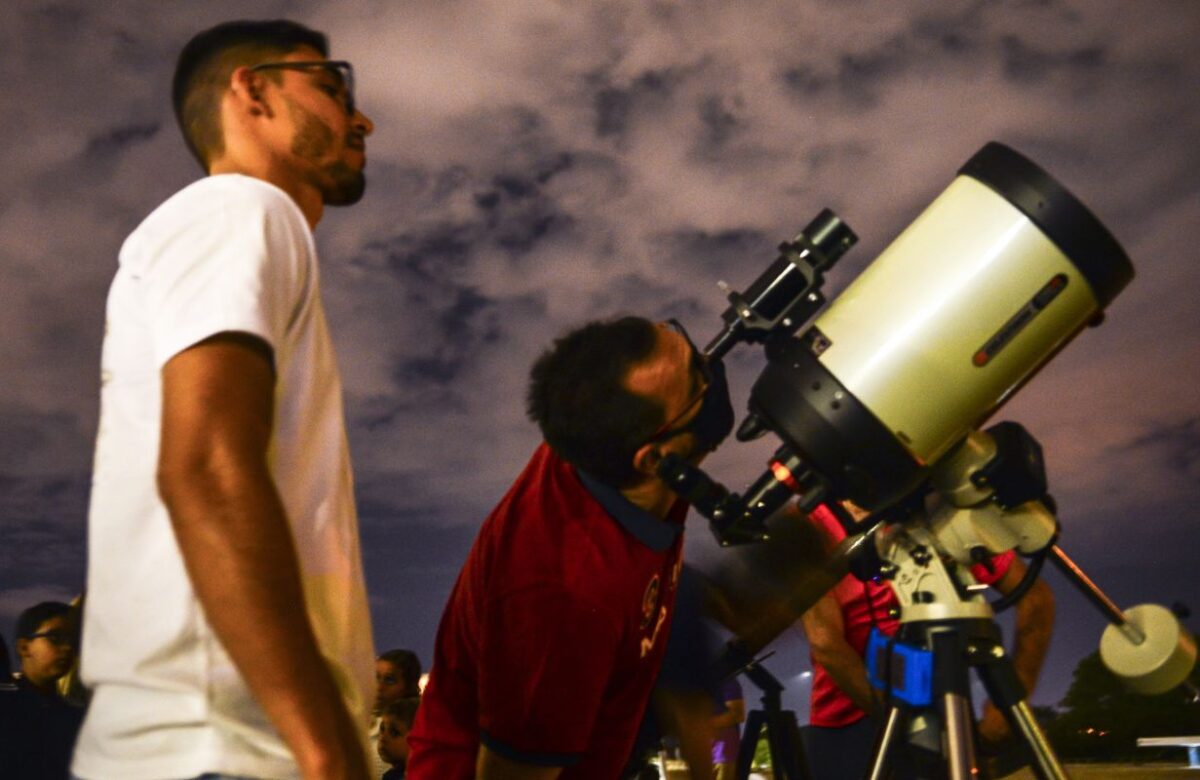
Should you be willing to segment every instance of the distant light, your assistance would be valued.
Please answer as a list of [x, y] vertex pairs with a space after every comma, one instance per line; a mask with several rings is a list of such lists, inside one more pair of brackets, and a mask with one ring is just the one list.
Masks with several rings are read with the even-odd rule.
[[423, 673], [419, 678], [418, 683], [419, 692], [424, 693], [429, 680], [429, 673]]

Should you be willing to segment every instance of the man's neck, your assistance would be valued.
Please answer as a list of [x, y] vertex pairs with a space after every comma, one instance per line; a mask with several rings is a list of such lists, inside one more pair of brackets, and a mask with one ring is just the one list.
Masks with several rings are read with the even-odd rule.
[[231, 173], [244, 175], [265, 181], [278, 187], [290, 196], [302, 211], [310, 228], [314, 230], [323, 215], [324, 202], [320, 193], [316, 188], [306, 185], [267, 162], [255, 164], [247, 164], [231, 159], [223, 159], [215, 162], [210, 166], [209, 175], [227, 174]]
[[654, 479], [645, 481], [634, 486], [620, 490], [621, 495], [631, 503], [660, 519], [666, 519], [676, 501], [676, 497], [660, 480]]

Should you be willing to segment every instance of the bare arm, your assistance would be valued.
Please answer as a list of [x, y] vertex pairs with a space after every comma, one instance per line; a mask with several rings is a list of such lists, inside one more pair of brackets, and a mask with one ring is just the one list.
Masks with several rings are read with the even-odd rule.
[[746, 715], [744, 699], [736, 699], [724, 702], [727, 710], [713, 717], [711, 722], [714, 730], [737, 726], [745, 721]]
[[709, 780], [713, 777], [712, 750], [716, 732], [712, 724], [712, 712], [714, 703], [710, 695], [704, 692], [671, 690], [659, 687], [654, 691], [651, 702], [664, 733], [676, 737], [679, 742], [680, 754], [687, 766], [689, 780]]
[[515, 761], [504, 757], [492, 751], [485, 745], [481, 744], [477, 760], [476, 773], [478, 780], [555, 780], [562, 772], [562, 767], [532, 765]]
[[[1055, 602], [1053, 593], [1045, 581], [1039, 578], [1016, 604], [1015, 629], [1016, 636], [1013, 651], [1014, 668], [1028, 696], [1033, 693], [1049, 646], [1055, 614]], [[1026, 567], [1020, 559], [1014, 559], [1013, 564], [995, 586], [1001, 592], [1006, 594], [1016, 587], [1026, 572]]]
[[[1016, 635], [1012, 656], [1013, 667], [1028, 698], [1034, 690], [1049, 646], [1055, 612], [1054, 596], [1048, 585], [1039, 578], [1016, 604], [1015, 630]], [[979, 725], [980, 734], [989, 741], [999, 742], [1007, 738], [1010, 733], [1006, 719], [990, 701], [985, 705]], [[1026, 571], [1026, 565], [1018, 558], [1014, 558], [1011, 566], [993, 586], [1002, 593], [1008, 594], [1019, 584]]]
[[274, 375], [267, 346], [251, 336], [222, 333], [174, 356], [162, 369], [163, 391], [162, 430], [157, 479], [188, 574], [210, 624], [256, 698], [293, 753], [305, 778], [367, 778], [366, 757], [362, 741], [320, 652], [305, 609], [296, 552], [286, 514], [268, 469], [266, 456], [273, 418]]
[[866, 667], [861, 657], [845, 639], [843, 620], [840, 607], [832, 594], [827, 593], [802, 615], [801, 620], [815, 661], [823, 666], [837, 687], [859, 707], [870, 715], [876, 715], [879, 707], [872, 688], [868, 681]]

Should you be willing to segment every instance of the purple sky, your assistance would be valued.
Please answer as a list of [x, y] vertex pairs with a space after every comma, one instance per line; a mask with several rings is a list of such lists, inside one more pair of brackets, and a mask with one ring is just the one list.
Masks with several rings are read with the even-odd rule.
[[[1110, 308], [1105, 326], [1083, 333], [1003, 410], [1042, 441], [1064, 530], [1062, 544], [1122, 604], [1183, 600], [1200, 609], [1193, 508], [1200, 499], [1200, 316], [1196, 249], [1200, 242], [1200, 5], [1190, 1], [982, 2], [483, 2], [57, 2], [17, 1], [0, 4], [0, 177], [0, 376], [0, 630], [9, 635], [16, 612], [43, 597], [68, 598], [84, 583], [84, 514], [97, 412], [99, 352], [105, 296], [121, 241], [152, 208], [198, 174], [178, 137], [168, 105], [170, 72], [179, 47], [198, 29], [228, 18], [290, 16], [329, 33], [335, 56], [356, 63], [360, 103], [377, 124], [369, 143], [368, 195], [355, 209], [330, 211], [318, 229], [325, 298], [341, 360], [378, 645], [414, 647], [427, 661], [441, 607], [479, 523], [538, 441], [521, 408], [528, 365], [554, 335], [585, 320], [623, 312], [680, 317], [700, 341], [715, 333], [725, 303], [717, 279], [743, 289], [774, 256], [774, 247], [829, 205], [861, 236], [831, 276], [827, 291], [836, 295], [953, 177], [959, 166], [989, 139], [1008, 143], [1039, 163], [1097, 213], [1133, 258], [1138, 276]], [[1036, 703], [1057, 702], [1079, 657], [1094, 648], [1103, 624], [1095, 611], [1052, 575], [1059, 605], [1058, 631]], [[709, 462], [710, 471], [738, 490], [760, 471], [773, 443], [729, 444]], [[742, 348], [730, 360], [737, 409], [763, 362], [759, 351]], [[799, 634], [781, 638], [774, 673], [790, 680], [808, 668]], [[688, 553], [703, 559], [714, 553], [702, 520], [689, 535]], [[791, 689], [793, 707], [805, 709], [802, 682]]]

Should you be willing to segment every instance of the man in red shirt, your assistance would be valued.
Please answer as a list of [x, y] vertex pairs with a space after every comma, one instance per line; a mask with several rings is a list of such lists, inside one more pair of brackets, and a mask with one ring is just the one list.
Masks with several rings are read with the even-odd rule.
[[[802, 616], [803, 627], [809, 641], [813, 673], [809, 729], [805, 733], [805, 748], [814, 780], [857, 780], [866, 774], [883, 705], [879, 693], [869, 683], [863, 658], [872, 626], [891, 637], [900, 625], [890, 612], [898, 603], [888, 583], [862, 582], [850, 574]], [[1016, 606], [1014, 668], [1027, 694], [1034, 689], [1049, 643], [1054, 613], [1054, 596], [1043, 580], [1038, 579]], [[1024, 577], [1025, 566], [1011, 551], [993, 558], [990, 571], [979, 565], [971, 568], [976, 580], [1008, 594]], [[981, 738], [996, 745], [1010, 737], [1008, 725], [1001, 712], [989, 700], [978, 726]], [[831, 512], [822, 505], [810, 517], [827, 532], [836, 544], [846, 534]]]
[[733, 417], [721, 365], [708, 363], [677, 325], [628, 317], [611, 322], [591, 323], [559, 339], [533, 366], [527, 408], [546, 438], [504, 498], [485, 521], [457, 581], [439, 626], [430, 676], [409, 742], [408, 780], [508, 779], [612, 780], [628, 757], [666, 646], [680, 570], [685, 506], [655, 474], [661, 458], [672, 452], [698, 464], [732, 429]]

